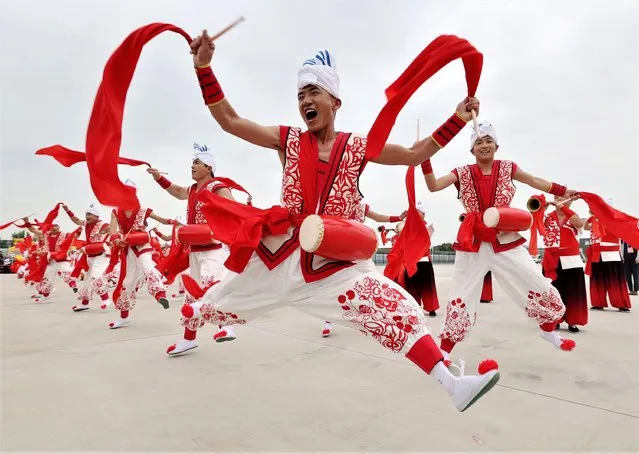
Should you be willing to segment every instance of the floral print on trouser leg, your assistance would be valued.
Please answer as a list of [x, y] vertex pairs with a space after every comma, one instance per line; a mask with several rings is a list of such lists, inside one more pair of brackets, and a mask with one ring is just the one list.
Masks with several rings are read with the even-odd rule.
[[407, 344], [411, 335], [421, 337], [424, 326], [423, 322], [419, 315], [418, 306], [407, 300], [403, 293], [389, 284], [373, 277], [366, 276], [362, 279], [357, 281], [352, 288], [339, 295], [337, 300], [343, 310], [342, 317], [346, 320], [358, 326], [361, 332], [367, 335], [371, 334], [376, 340], [386, 348], [394, 352], [400, 352]]
[[[213, 323], [210, 316], [206, 320], [202, 317], [187, 317], [183, 316], [180, 320], [180, 324], [191, 331], [195, 331], [204, 326], [205, 322]], [[215, 281], [214, 276], [205, 276], [200, 279], [200, 287], [206, 291]], [[197, 300], [187, 292], [185, 294], [185, 304], [190, 305], [194, 304]], [[213, 314], [213, 310], [209, 305], [205, 305], [208, 307], [200, 308], [200, 314], [203, 310], [208, 315]]]
[[528, 317], [532, 318], [540, 324], [550, 323], [561, 319], [565, 312], [565, 307], [558, 292], [554, 287], [550, 287], [547, 292], [536, 292], [530, 289], [527, 296], [527, 302], [524, 309]]
[[448, 302], [446, 309], [446, 317], [444, 326], [440, 335], [440, 338], [449, 340], [455, 343], [461, 342], [466, 336], [471, 327], [475, 324], [476, 320], [476, 313], [475, 313], [472, 321], [466, 305], [461, 298], [456, 298]]

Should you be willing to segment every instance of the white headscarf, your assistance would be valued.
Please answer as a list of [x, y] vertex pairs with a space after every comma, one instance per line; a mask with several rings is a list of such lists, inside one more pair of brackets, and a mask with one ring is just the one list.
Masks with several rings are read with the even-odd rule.
[[496, 145], [498, 145], [497, 135], [494, 127], [491, 123], [487, 122], [483, 122], [478, 125], [478, 132], [474, 129], [472, 130], [471, 139], [471, 147], [473, 147], [478, 138], [483, 137], [489, 136], [492, 138]]
[[90, 214], [94, 215], [98, 217], [100, 216], [100, 213], [98, 208], [94, 203], [90, 203], [87, 207], [85, 211], [86, 214]]
[[193, 147], [194, 151], [193, 160], [199, 159], [203, 163], [208, 166], [212, 168], [212, 173], [215, 174], [216, 168], [215, 158], [214, 158], [213, 154], [209, 151], [207, 146], [205, 145], [200, 146], [200, 145], [194, 142]]
[[336, 71], [336, 64], [335, 60], [328, 50], [323, 50], [318, 52], [314, 58], [306, 60], [298, 71], [298, 89], [301, 89], [309, 85], [313, 85], [322, 88], [339, 100], [339, 87], [340, 83], [338, 75]]
[[128, 178], [126, 178], [124, 182], [125, 185], [136, 188], [136, 183], [132, 180]]
[[177, 215], [179, 216], [176, 216], [175, 220], [181, 224], [185, 225], [186, 223], [185, 218], [181, 215]]
[[423, 205], [422, 201], [418, 201], [416, 204], [416, 209], [421, 212], [424, 213], [425, 213], [424, 205]]

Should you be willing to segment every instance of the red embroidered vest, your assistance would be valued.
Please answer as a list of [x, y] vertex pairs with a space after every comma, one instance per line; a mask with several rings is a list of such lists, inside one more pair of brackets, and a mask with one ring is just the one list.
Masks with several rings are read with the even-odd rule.
[[561, 224], [561, 226], [556, 211], [544, 217], [544, 224], [547, 234], [543, 237], [545, 248], [560, 248], [568, 250], [576, 254], [579, 254], [579, 250], [578, 229], [573, 226], [566, 217]]
[[104, 242], [107, 234], [101, 234], [100, 232], [104, 227], [108, 225], [108, 224], [97, 221], [96, 223], [90, 224], [85, 223], [84, 227], [86, 240], [89, 243], [97, 243]]
[[[357, 220], [362, 198], [359, 188], [359, 177], [365, 165], [366, 138], [351, 133], [338, 133], [323, 178], [318, 178], [317, 184], [318, 198], [318, 206], [308, 210], [313, 213], [339, 216]], [[301, 129], [290, 127], [281, 127], [280, 130], [285, 156], [281, 190], [281, 205], [287, 208], [291, 214], [304, 214], [301, 184], [301, 145], [300, 141]], [[299, 247], [299, 227], [289, 229], [288, 234], [264, 237], [257, 249], [258, 255], [269, 269], [273, 269], [281, 263]], [[317, 281], [354, 264], [353, 262], [341, 262], [310, 254], [301, 250], [302, 272], [306, 282]], [[314, 143], [316, 153], [318, 148]]]
[[[489, 207], [509, 207], [516, 193], [516, 189], [513, 183], [513, 177], [515, 169], [514, 162], [494, 160], [489, 181], [490, 189], [487, 200], [482, 193], [480, 183], [486, 178], [476, 164], [462, 166], [457, 168], [459, 198], [467, 213], [482, 213]], [[497, 238], [493, 245], [495, 252], [503, 252], [525, 243], [525, 238], [515, 232], [497, 232]], [[464, 250], [459, 244], [455, 243], [455, 250]], [[480, 248], [478, 243], [475, 248], [466, 252], [475, 252]]]
[[[193, 184], [188, 191], [188, 199], [186, 215], [187, 217], [187, 224], [208, 224], [201, 210], [204, 205], [198, 198], [198, 194], [204, 191], [214, 192], [218, 189], [228, 187], [224, 184], [214, 178], [208, 182], [198, 191], [197, 188], [197, 183]], [[190, 245], [190, 251], [194, 252], [198, 252], [223, 248], [220, 242], [215, 242], [210, 245], [205, 246], [197, 245]]]

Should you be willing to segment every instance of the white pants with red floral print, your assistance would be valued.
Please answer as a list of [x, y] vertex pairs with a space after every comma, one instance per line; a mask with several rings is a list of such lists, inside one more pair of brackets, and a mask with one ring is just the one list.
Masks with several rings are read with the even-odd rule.
[[303, 279], [300, 262], [300, 248], [271, 272], [254, 252], [244, 272], [229, 277], [213, 287], [204, 296], [200, 312], [207, 321], [220, 325], [244, 324], [272, 310], [287, 306], [291, 306], [319, 319], [350, 327], [372, 336], [385, 347], [393, 352], [406, 354], [421, 337], [429, 334], [427, 322], [420, 307], [404, 289], [377, 271], [372, 260], [358, 262], [354, 265], [319, 281], [307, 283]]
[[87, 257], [88, 266], [88, 270], [85, 275], [82, 287], [79, 290], [78, 295], [78, 299], [82, 301], [90, 301], [94, 293], [100, 295], [106, 294], [108, 290], [105, 278], [105, 272], [109, 264], [109, 258], [104, 254], [92, 257]]
[[[224, 264], [229, 254], [228, 246], [224, 245], [222, 248], [208, 251], [191, 252], [189, 255], [189, 275], [200, 284], [202, 288], [209, 286], [212, 282], [217, 281], [223, 282], [226, 278], [237, 274], [227, 269]], [[180, 321], [182, 325], [191, 330], [194, 331], [203, 326], [205, 322], [213, 322], [210, 318], [196, 317], [188, 318], [182, 317]], [[195, 302], [195, 298], [187, 292], [185, 293], [185, 304], [191, 304]]]
[[55, 280], [60, 276], [66, 284], [70, 283], [70, 275], [73, 270], [70, 261], [57, 262], [52, 260], [47, 264], [44, 275], [41, 281], [36, 284], [36, 290], [42, 295], [48, 296], [54, 289]]
[[511, 299], [522, 308], [528, 317], [540, 324], [554, 322], [563, 316], [565, 308], [558, 291], [552, 285], [551, 280], [542, 275], [541, 268], [537, 265], [524, 247], [520, 246], [507, 251], [496, 253], [490, 243], [483, 242], [478, 253], [457, 251], [455, 261], [454, 272], [446, 310], [446, 318], [440, 337], [456, 343], [464, 339], [477, 319], [476, 308], [480, 301], [485, 274], [490, 271]]
[[[149, 294], [154, 297], [160, 292], [167, 291], [161, 274], [155, 267], [151, 252], [143, 252], [140, 256], [136, 256], [133, 250], [129, 249], [126, 258], [126, 274], [124, 277], [121, 293], [117, 301], [114, 301], [114, 306], [121, 311], [134, 309], [136, 301], [136, 295], [140, 288], [146, 283]], [[139, 249], [143, 249], [148, 246], [144, 246]]]

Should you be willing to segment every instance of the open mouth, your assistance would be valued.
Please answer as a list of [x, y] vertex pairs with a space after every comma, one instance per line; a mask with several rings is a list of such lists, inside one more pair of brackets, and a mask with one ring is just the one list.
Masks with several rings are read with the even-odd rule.
[[316, 110], [312, 108], [309, 108], [304, 111], [304, 113], [307, 120], [307, 121], [311, 121], [315, 119], [316, 118], [318, 114]]

